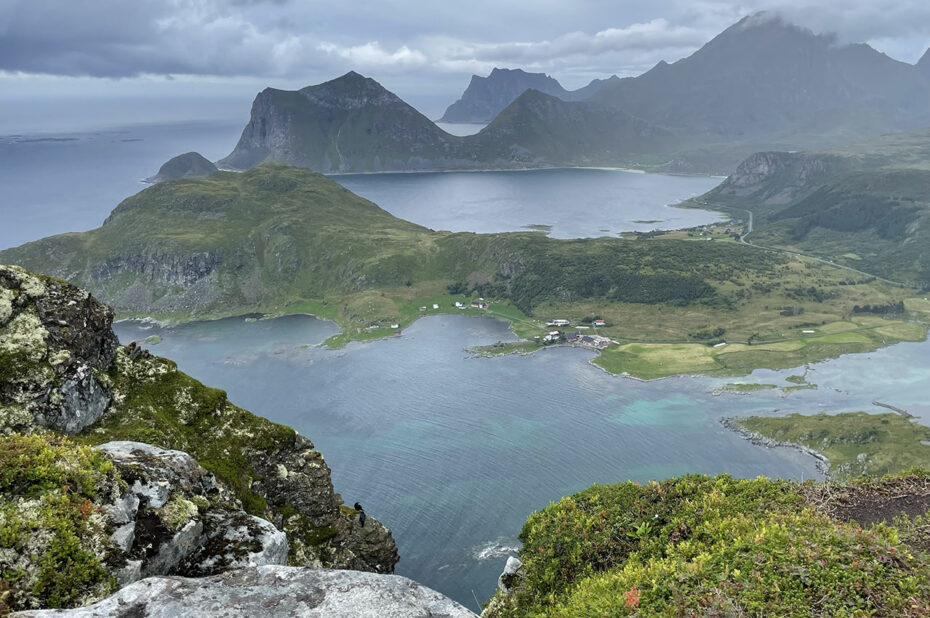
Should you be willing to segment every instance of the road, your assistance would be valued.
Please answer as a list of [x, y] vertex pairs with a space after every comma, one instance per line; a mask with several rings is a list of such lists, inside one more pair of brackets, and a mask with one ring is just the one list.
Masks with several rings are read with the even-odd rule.
[[913, 287], [900, 282], [895, 281], [845, 265], [839, 264], [831, 260], [803, 253], [785, 249], [761, 246], [745, 240], [753, 232], [753, 214], [750, 210], [744, 209], [740, 209], [747, 213], [748, 219], [747, 232], [739, 237], [741, 243], [758, 249], [787, 254], [802, 257], [823, 263], [838, 268], [876, 279], [903, 288], [909, 288]]

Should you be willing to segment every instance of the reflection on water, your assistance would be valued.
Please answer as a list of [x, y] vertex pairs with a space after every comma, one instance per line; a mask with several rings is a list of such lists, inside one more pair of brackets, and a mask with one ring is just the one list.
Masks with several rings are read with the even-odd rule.
[[548, 169], [522, 171], [365, 174], [361, 175], [337, 175], [332, 178], [354, 192], [372, 201], [396, 216], [436, 230], [467, 231], [483, 233], [536, 230], [548, 231], [552, 237], [566, 238], [612, 236], [621, 232], [692, 227], [720, 220], [720, 214], [704, 211], [669, 207], [688, 197], [705, 193], [720, 182], [716, 178], [672, 176], [599, 169]]

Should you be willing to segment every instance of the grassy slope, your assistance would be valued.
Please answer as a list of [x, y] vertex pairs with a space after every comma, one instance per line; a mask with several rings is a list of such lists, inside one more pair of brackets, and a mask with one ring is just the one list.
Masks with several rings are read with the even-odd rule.
[[[321, 175], [302, 169], [273, 165], [238, 174], [221, 172], [201, 181], [175, 181], [154, 186], [120, 203], [102, 227], [86, 233], [60, 235], [1, 252], [0, 260], [72, 280], [114, 306], [120, 317], [147, 315], [179, 321], [256, 312], [274, 313], [306, 312], [337, 321], [343, 330], [330, 344], [389, 335], [422, 315], [418, 307], [439, 304], [442, 312], [455, 312], [453, 302], [480, 295], [493, 300], [489, 313], [510, 321], [520, 337], [542, 334], [546, 316], [578, 320], [595, 314], [606, 318], [610, 326], [597, 331], [625, 343], [597, 358], [602, 368], [648, 378], [679, 373], [714, 372], [741, 373], [760, 366], [788, 366], [925, 336], [923, 325], [851, 314], [853, 305], [881, 305], [905, 299], [899, 289], [877, 281], [850, 283], [847, 272], [809, 260], [761, 251], [732, 242], [703, 242], [683, 234], [633, 239], [554, 240], [538, 233], [482, 234], [436, 232], [396, 218]], [[711, 349], [697, 333], [720, 328], [729, 346]], [[801, 315], [783, 315], [788, 307], [805, 310]], [[800, 330], [815, 328], [816, 336], [802, 334]]]
[[[533, 616], [587, 617], [592, 616], [918, 616], [927, 612], [929, 559], [912, 533], [926, 518], [868, 527], [831, 515], [823, 497], [843, 493], [844, 487], [814, 485], [764, 479], [737, 480], [725, 475], [715, 478], [691, 475], [660, 482], [596, 486], [565, 498], [530, 516], [521, 533], [524, 577], [511, 596], [497, 595], [484, 615], [491, 618]], [[882, 489], [904, 494], [915, 487], [926, 494], [926, 474], [912, 473], [905, 477], [874, 482]]]
[[893, 134], [824, 151], [796, 154], [776, 153], [785, 165], [756, 182], [737, 187], [729, 181], [693, 202], [702, 207], [719, 208], [745, 220], [745, 209], [754, 213], [754, 230], [749, 238], [753, 243], [808, 253], [860, 270], [923, 287], [930, 286], [930, 236], [927, 231], [930, 221], [930, 130], [909, 133]]

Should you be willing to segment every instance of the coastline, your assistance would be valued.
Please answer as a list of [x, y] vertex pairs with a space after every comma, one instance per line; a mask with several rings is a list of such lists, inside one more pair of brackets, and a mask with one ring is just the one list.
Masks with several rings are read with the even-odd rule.
[[740, 424], [740, 417], [723, 417], [719, 422], [728, 430], [734, 432], [754, 445], [766, 448], [789, 448], [811, 456], [816, 460], [815, 466], [826, 478], [832, 480], [830, 469], [831, 465], [829, 459], [822, 453], [793, 442], [780, 442], [747, 429]]

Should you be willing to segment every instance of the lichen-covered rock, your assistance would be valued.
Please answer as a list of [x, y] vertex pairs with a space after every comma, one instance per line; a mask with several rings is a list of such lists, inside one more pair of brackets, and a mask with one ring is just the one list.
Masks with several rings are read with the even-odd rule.
[[475, 618], [475, 614], [441, 594], [403, 577], [354, 571], [265, 566], [231, 571], [217, 576], [195, 579], [172, 577], [148, 578], [126, 587], [107, 599], [89, 607], [64, 611], [32, 611], [19, 614], [25, 617], [99, 618], [117, 616], [144, 616], [151, 618], [223, 618], [260, 616], [266, 618], [316, 617], [327, 618]]
[[31, 431], [38, 427], [47, 427], [72, 435], [99, 419], [109, 404], [109, 394], [97, 374], [110, 367], [119, 342], [111, 330], [113, 314], [110, 308], [100, 303], [89, 294], [62, 281], [31, 274], [16, 266], [0, 266], [0, 433]]
[[[180, 459], [152, 451], [145, 455], [163, 459], [158, 469], [175, 470], [170, 477], [141, 479], [128, 468], [124, 475], [136, 491], [113, 508], [111, 542], [117, 551], [139, 551], [155, 531], [164, 543], [162, 528], [135, 524], [143, 512], [148, 522], [174, 520], [173, 541], [161, 549], [155, 545], [129, 560], [115, 576], [120, 583], [179, 567], [182, 562], [194, 568], [187, 555], [202, 541], [223, 538], [214, 517], [193, 522], [194, 497], [240, 504], [245, 512], [268, 521], [287, 535], [290, 564], [391, 572], [399, 557], [390, 531], [370, 516], [365, 529], [360, 531], [356, 517], [341, 510], [342, 499], [332, 488], [329, 468], [311, 441], [285, 426], [273, 423], [231, 404], [223, 391], [207, 387], [176, 369], [174, 362], [154, 356], [134, 343], [120, 347], [111, 329], [113, 312], [85, 292], [65, 282], [29, 273], [16, 266], [0, 266], [0, 434], [41, 432], [49, 428], [76, 435], [78, 441], [92, 445], [115, 441], [133, 441], [190, 454]], [[270, 536], [268, 547], [258, 550], [240, 545], [215, 564], [257, 565], [281, 549], [280, 537]], [[126, 453], [116, 444], [109, 444], [106, 452], [118, 462], [146, 449], [134, 446]], [[146, 474], [144, 462], [126, 460], [122, 465]], [[209, 485], [225, 488], [222, 499], [214, 497]], [[212, 563], [204, 562], [196, 572], [209, 572]], [[166, 489], [174, 484], [181, 488], [180, 494]], [[198, 462], [211, 474], [200, 474]], [[172, 551], [183, 545], [180, 555]]]
[[115, 585], [124, 585], [150, 575], [208, 575], [239, 567], [286, 563], [288, 551], [287, 535], [266, 521], [244, 513], [234, 495], [185, 453], [132, 442], [114, 442], [92, 449], [49, 434], [28, 436], [12, 435], [0, 438], [0, 578], [10, 589], [8, 605], [15, 608], [64, 607], [92, 602], [109, 594]]

